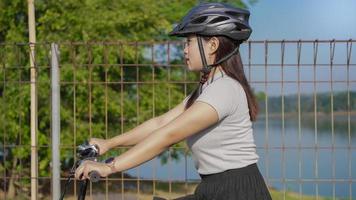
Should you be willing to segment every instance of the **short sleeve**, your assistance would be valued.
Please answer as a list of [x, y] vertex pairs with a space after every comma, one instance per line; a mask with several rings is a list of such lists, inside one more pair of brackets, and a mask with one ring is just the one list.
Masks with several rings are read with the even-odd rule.
[[220, 120], [221, 120], [234, 112], [237, 102], [237, 96], [240, 94], [236, 94], [236, 90], [234, 88], [232, 84], [237, 84], [230, 81], [223, 81], [219, 80], [215, 82], [214, 82], [203, 89], [203, 91], [197, 99], [196, 101], [199, 101], [204, 102], [212, 106], [216, 111]]

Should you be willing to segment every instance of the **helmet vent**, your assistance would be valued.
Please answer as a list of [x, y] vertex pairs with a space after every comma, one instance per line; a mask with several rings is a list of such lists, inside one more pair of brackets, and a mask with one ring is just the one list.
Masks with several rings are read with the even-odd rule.
[[239, 13], [231, 11], [226, 11], [225, 13], [231, 16], [233, 16], [242, 21], [245, 21], [245, 17], [244, 14]]
[[235, 7], [224, 3], [200, 3], [200, 4], [191, 9], [183, 18], [179, 25], [173, 29], [170, 33], [171, 36], [175, 36], [186, 37], [190, 35], [190, 34], [206, 36], [223, 36], [231, 39], [234, 41], [243, 41], [247, 40], [250, 36], [252, 32], [249, 22], [250, 12], [242, 8]]
[[242, 29], [245, 28], [240, 25], [242, 24], [235, 23], [234, 22], [235, 26], [235, 30], [240, 31], [242, 31]]
[[197, 18], [192, 21], [191, 23], [194, 24], [200, 24], [204, 22], [204, 20], [205, 22], [208, 17], [207, 16], [203, 16], [198, 18]]
[[235, 30], [240, 31], [245, 27], [243, 27], [240, 25], [242, 24], [234, 23], [236, 27], [235, 26]]
[[210, 24], [216, 23], [228, 20], [229, 18], [230, 17], [220, 16], [218, 17], [217, 17], [210, 21]]

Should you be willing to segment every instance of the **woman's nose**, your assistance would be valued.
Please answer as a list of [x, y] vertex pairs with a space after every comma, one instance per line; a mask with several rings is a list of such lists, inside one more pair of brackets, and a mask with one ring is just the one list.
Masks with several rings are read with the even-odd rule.
[[184, 54], [188, 54], [188, 46], [186, 45], [184, 45], [184, 51], [183, 49]]

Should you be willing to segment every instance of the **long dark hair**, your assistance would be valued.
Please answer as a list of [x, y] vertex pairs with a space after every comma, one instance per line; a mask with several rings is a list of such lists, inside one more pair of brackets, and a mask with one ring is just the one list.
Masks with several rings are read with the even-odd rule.
[[[258, 105], [256, 99], [244, 73], [242, 61], [239, 52], [229, 59], [221, 64], [221, 66], [226, 75], [236, 80], [240, 83], [244, 90], [246, 94], [249, 110], [250, 120], [254, 122], [257, 118], [258, 110]], [[217, 36], [219, 42], [219, 46], [217, 50], [215, 60], [219, 60], [229, 53], [233, 51], [235, 48], [241, 44], [241, 42], [234, 42], [228, 38], [223, 36]], [[187, 102], [185, 108], [189, 108], [195, 101], [199, 95], [199, 85], [193, 92]], [[212, 37], [203, 37], [204, 40], [207, 41]], [[216, 69], [211, 69], [214, 70]]]

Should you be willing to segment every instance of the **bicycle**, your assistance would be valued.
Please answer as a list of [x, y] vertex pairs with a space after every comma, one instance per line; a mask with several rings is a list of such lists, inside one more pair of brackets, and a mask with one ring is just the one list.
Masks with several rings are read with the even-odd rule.
[[[78, 167], [86, 160], [97, 161], [97, 157], [99, 156], [99, 149], [97, 145], [93, 145], [89, 144], [87, 141], [77, 147], [77, 152], [78, 160], [74, 164], [70, 171], [69, 176], [68, 176], [65, 184], [64, 189], [59, 200], [63, 200], [68, 186], [74, 177], [75, 172]], [[80, 181], [80, 184], [78, 196], [77, 200], [85, 200], [87, 186], [89, 181], [94, 182], [98, 182], [100, 179], [100, 175], [97, 171], [93, 171], [89, 173], [90, 179], [88, 179]], [[107, 162], [105, 163], [111, 162], [113, 158], [112, 157], [104, 161]]]

